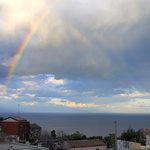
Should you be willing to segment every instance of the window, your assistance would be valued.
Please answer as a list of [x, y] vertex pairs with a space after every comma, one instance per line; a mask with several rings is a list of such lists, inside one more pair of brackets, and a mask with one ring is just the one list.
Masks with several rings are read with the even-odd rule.
[[22, 130], [23, 126], [24, 125], [20, 125], [20, 129]]

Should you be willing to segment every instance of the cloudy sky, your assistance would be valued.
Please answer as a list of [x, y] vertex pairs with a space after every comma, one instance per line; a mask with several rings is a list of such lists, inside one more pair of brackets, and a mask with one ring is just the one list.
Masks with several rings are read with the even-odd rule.
[[[130, 113], [150, 113], [150, 15], [150, 0], [37, 0], [0, 0], [0, 92], [0, 112], [14, 112], [18, 111], [18, 104], [21, 112], [70, 112], [74, 113], [79, 112], [85, 113], [89, 112]], [[16, 66], [12, 66], [13, 61], [16, 56], [17, 51], [30, 32], [30, 38], [26, 45], [24, 50]], [[8, 71], [11, 67], [15, 68], [8, 80], [7, 75]], [[37, 28], [31, 35], [32, 28]]]

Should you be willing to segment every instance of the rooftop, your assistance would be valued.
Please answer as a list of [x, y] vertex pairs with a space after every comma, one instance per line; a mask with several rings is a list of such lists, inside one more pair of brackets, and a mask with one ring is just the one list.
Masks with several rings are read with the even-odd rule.
[[27, 121], [27, 120], [18, 116], [12, 116], [14, 117], [10, 117], [3, 119], [3, 121], [2, 122], [7, 120], [8, 119], [12, 119], [18, 121]]
[[26, 121], [26, 119], [16, 116], [10, 118], [20, 121]]
[[31, 123], [33, 124], [30, 124], [30, 128], [42, 128], [40, 126], [35, 123]]

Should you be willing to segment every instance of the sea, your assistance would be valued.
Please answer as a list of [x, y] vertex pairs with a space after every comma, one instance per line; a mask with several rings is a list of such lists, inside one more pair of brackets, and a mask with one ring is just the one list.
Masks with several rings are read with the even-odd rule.
[[[56, 132], [57, 133], [61, 131], [65, 132], [68, 135], [72, 134], [78, 131], [88, 137], [93, 136], [100, 136], [104, 137], [110, 134], [111, 133], [115, 133], [115, 128], [116, 126], [117, 136], [120, 136], [122, 132], [127, 130], [129, 126], [130, 127], [131, 127], [137, 131], [138, 130], [142, 128], [150, 128], [150, 114], [124, 114], [96, 113], [19, 113], [19, 116], [27, 120], [31, 123], [35, 123], [42, 127], [42, 131], [49, 131], [55, 130]], [[18, 114], [16, 113], [0, 113], [0, 117], [2, 117], [6, 118], [12, 116], [18, 116]]]

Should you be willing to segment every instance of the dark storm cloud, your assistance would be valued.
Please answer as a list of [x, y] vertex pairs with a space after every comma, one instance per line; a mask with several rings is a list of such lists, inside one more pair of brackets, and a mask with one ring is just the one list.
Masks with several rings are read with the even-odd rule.
[[[46, 24], [47, 29], [41, 28], [43, 32], [48, 32], [46, 35], [46, 41], [48, 42], [42, 41], [39, 43], [33, 44], [34, 41], [27, 47], [15, 71], [15, 73], [22, 75], [28, 75], [33, 74], [46, 73], [55, 74], [56, 78], [69, 78], [73, 79], [78, 78], [105, 79], [118, 78], [118, 76], [128, 77], [131, 78], [130, 74], [134, 74], [136, 76], [142, 75], [139, 70], [144, 68], [147, 70], [149, 66], [149, 60], [148, 56], [149, 52], [149, 24], [148, 5], [148, 1], [145, 2], [147, 6], [141, 5], [142, 1], [137, 1], [135, 6], [133, 6], [133, 2], [129, 9], [125, 4], [124, 12], [123, 12], [117, 8], [118, 14], [120, 11], [120, 15], [113, 13], [116, 8], [112, 8], [112, 14], [107, 14], [107, 10], [104, 11], [101, 7], [97, 7], [95, 11], [93, 7], [91, 12], [90, 10], [80, 7], [74, 8], [72, 13], [69, 14], [70, 9], [55, 18], [51, 17], [42, 24]], [[108, 12], [111, 13], [111, 10], [108, 9]], [[127, 13], [128, 9], [131, 14]], [[133, 8], [133, 12], [131, 12], [132, 6]], [[81, 12], [81, 17], [78, 13]], [[147, 9], [143, 10], [143, 7]], [[69, 13], [66, 15], [62, 15], [64, 14]], [[103, 15], [99, 13], [103, 13]], [[38, 37], [42, 39], [42, 37]]]

